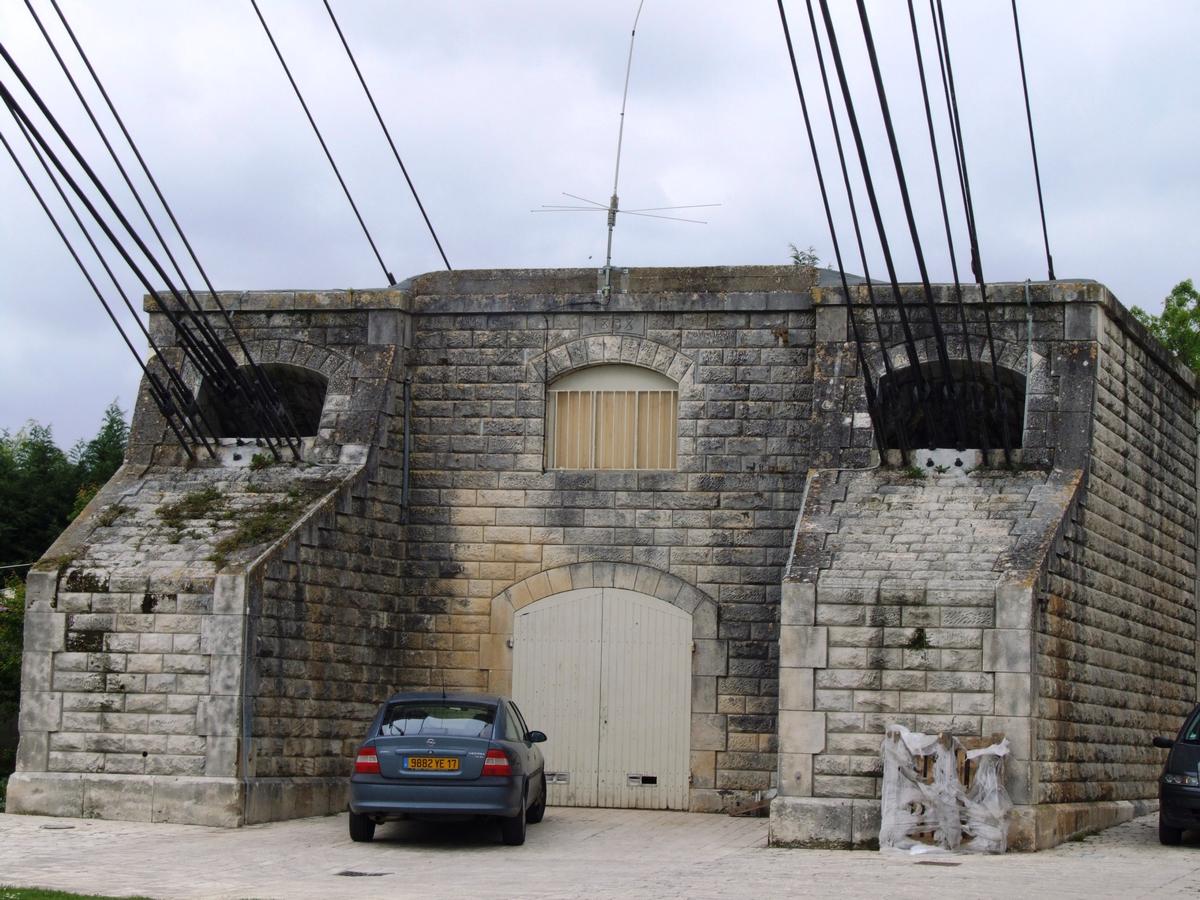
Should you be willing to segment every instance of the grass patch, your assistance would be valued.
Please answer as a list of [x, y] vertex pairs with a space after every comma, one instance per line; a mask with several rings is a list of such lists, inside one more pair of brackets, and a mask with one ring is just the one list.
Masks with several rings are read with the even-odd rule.
[[218, 488], [211, 487], [191, 492], [176, 502], [161, 505], [156, 513], [169, 530], [167, 541], [172, 544], [178, 543], [184, 535], [184, 529], [187, 523], [212, 516], [214, 520], [213, 526], [216, 527], [216, 520], [225, 509], [225, 497]]
[[166, 504], [158, 508], [157, 514], [165, 525], [175, 530], [181, 530], [186, 522], [206, 518], [224, 507], [224, 497], [218, 489], [210, 487], [201, 490], [190, 492], [177, 502]]
[[220, 568], [228, 562], [229, 556], [243, 550], [272, 541], [281, 536], [291, 527], [310, 502], [326, 490], [325, 485], [310, 483], [302, 487], [293, 486], [284, 498], [271, 501], [243, 516], [233, 533], [217, 542], [212, 553], [208, 558]]
[[274, 457], [266, 453], [254, 453], [249, 464], [250, 471], [260, 471], [269, 467], [275, 463]]
[[902, 470], [903, 476], [912, 479], [923, 479], [926, 473], [921, 467], [914, 465], [909, 465]]
[[[83, 900], [119, 900], [109, 895], [80, 894], [49, 889], [0, 886], [0, 900], [67, 900], [67, 898], [83, 898]], [[149, 898], [139, 897], [127, 897], [123, 900], [149, 900]]]
[[51, 571], [61, 576], [71, 564], [83, 555], [85, 547], [78, 547], [73, 550], [59, 556], [43, 558], [31, 570], [40, 572]]
[[124, 514], [130, 511], [130, 508], [118, 503], [107, 508], [97, 517], [98, 525], [105, 527], [110, 527]]

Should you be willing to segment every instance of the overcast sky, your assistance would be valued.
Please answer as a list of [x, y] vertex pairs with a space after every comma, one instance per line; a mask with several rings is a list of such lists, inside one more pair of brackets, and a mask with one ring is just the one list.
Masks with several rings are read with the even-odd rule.
[[[603, 264], [605, 233], [602, 213], [530, 214], [540, 204], [570, 203], [563, 190], [604, 202], [610, 194], [623, 75], [636, 0], [596, 3], [543, 0], [331, 0], [454, 268], [593, 266]], [[246, 0], [62, 0], [60, 2], [219, 289], [377, 287], [385, 281]], [[1056, 275], [1102, 280], [1124, 303], [1156, 310], [1175, 282], [1200, 275], [1197, 234], [1200, 82], [1194, 71], [1200, 7], [1194, 0], [1023, 0], [1020, 9]], [[624, 208], [719, 203], [703, 225], [624, 217], [617, 228], [613, 264], [634, 266], [782, 263], [791, 243], [814, 247], [826, 265], [833, 257], [775, 5], [767, 0], [647, 0], [637, 34], [619, 191]], [[139, 371], [8, 159], [0, 156], [0, 428], [17, 429], [30, 417], [52, 425], [61, 446], [94, 433], [110, 399], [131, 406]], [[1046, 278], [1009, 0], [945, 0], [986, 274], [991, 281]], [[259, 0], [391, 271], [399, 280], [442, 265], [319, 0]], [[868, 2], [932, 277], [950, 279], [905, 7], [899, 0]], [[0, 0], [0, 37], [131, 214], [134, 209], [21, 0]], [[853, 2], [832, 1], [902, 279], [917, 278]], [[838, 180], [804, 5], [788, 0], [789, 16], [831, 181]], [[31, 0], [73, 66], [77, 64], [47, 0]], [[835, 214], [847, 246], [849, 219], [840, 191]], [[928, 51], [928, 2], [917, 0]], [[128, 276], [123, 281], [140, 306], [141, 287]], [[4, 115], [0, 132], [13, 138], [12, 121]]]

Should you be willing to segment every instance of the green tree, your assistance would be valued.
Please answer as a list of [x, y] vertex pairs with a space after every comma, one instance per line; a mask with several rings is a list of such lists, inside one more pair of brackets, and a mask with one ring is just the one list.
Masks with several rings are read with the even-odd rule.
[[0, 431], [0, 565], [15, 565], [36, 560], [50, 545], [69, 522], [79, 484], [78, 469], [54, 443], [51, 428], [31, 422], [14, 435]]
[[118, 402], [114, 400], [106, 409], [100, 431], [91, 441], [80, 440], [71, 451], [71, 459], [76, 465], [79, 484], [70, 517], [76, 517], [104, 484], [116, 471], [122, 463], [128, 440], [129, 428]]
[[1175, 286], [1165, 299], [1162, 314], [1157, 316], [1150, 314], [1138, 307], [1133, 307], [1132, 312], [1169, 350], [1194, 371], [1200, 372], [1200, 296], [1191, 279], [1186, 279]]

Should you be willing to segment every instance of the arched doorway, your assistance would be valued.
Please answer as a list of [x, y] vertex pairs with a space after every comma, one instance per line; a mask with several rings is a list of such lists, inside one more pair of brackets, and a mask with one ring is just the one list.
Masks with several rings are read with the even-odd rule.
[[551, 805], [665, 809], [688, 809], [692, 655], [692, 615], [663, 600], [631, 590], [611, 587], [593, 587], [566, 591], [543, 598], [515, 612], [513, 624], [513, 695], [528, 721], [550, 736], [544, 747]]

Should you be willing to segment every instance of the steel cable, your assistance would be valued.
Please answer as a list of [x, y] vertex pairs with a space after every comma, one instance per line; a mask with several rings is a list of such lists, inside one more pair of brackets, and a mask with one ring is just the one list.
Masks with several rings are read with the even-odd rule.
[[[123, 341], [151, 386], [151, 393], [159, 410], [190, 460], [195, 460], [195, 455], [190, 446], [189, 441], [180, 431], [175, 422], [176, 410], [167, 392], [142, 358], [66, 234], [7, 139], [0, 131], [0, 141], [69, 253], [120, 335]], [[180, 416], [184, 428], [189, 431], [188, 437], [194, 439], [187, 423], [186, 417]], [[211, 456], [212, 451], [207, 442], [200, 441]]]
[[939, 62], [952, 133], [970, 243], [973, 272], [979, 289], [987, 343], [992, 369], [992, 383], [1005, 461], [1012, 464], [1012, 440], [1008, 430], [1007, 397], [999, 382], [999, 366], [980, 251], [964, 143], [943, 6], [941, 0], [930, 0], [931, 13], [935, 23]]
[[1016, 0], [1011, 0], [1014, 26], [1025, 106], [1037, 195], [1047, 263], [1049, 281], [1055, 281], [1053, 261], [1048, 240], [1048, 234], [1038, 159], [1032, 119], [1031, 108]]
[[[195, 405], [190, 403], [191, 394], [181, 377], [169, 363], [164, 353], [149, 330], [142, 321], [127, 294], [63, 188], [57, 177], [29, 133], [15, 113], [10, 108], [10, 112], [27, 143], [59, 197], [112, 283], [115, 290], [162, 366], [178, 395], [185, 399], [185, 407], [190, 410]], [[58, 231], [57, 221], [45, 204], [29, 176], [25, 175], [26, 180], [46, 212], [52, 223]], [[152, 389], [158, 389], [169, 399], [169, 391], [152, 376]], [[196, 434], [201, 436], [197, 439], [210, 455], [215, 456], [202, 436], [202, 431], [196, 426]], [[201, 423], [212, 430], [203, 409], [196, 407]], [[69, 242], [64, 235], [60, 233], [73, 256], [76, 256]], [[187, 412], [181, 416], [185, 422], [189, 421]], [[86, 270], [80, 262], [80, 267], [91, 282]], [[18, 169], [22, 168], [18, 160], [14, 159]], [[107, 304], [100, 298], [107, 310]], [[122, 338], [126, 337], [122, 329]], [[134, 351], [140, 360], [140, 356]]]
[[418, 195], [412, 180], [399, 154], [394, 142], [362, 73], [331, 7], [329, 0], [322, 0], [369, 102], [415, 201], [448, 271], [452, 271], [450, 263], [428, 215]]
[[[906, 220], [917, 264], [926, 305], [929, 313], [939, 363], [942, 370], [942, 384], [938, 387], [945, 402], [939, 405], [939, 415], [944, 415], [948, 405], [953, 411], [951, 416], [957, 439], [957, 449], [964, 449], [965, 423], [956, 385], [951, 367], [944, 334], [934, 298], [899, 148], [869, 20], [864, 0], [857, 0], [857, 8], [896, 176]], [[894, 273], [889, 267], [889, 273], [894, 277]]]
[[135, 157], [147, 180], [200, 275], [217, 309], [255, 376], [257, 391], [261, 396], [259, 403], [269, 409], [267, 424], [274, 428], [279, 438], [287, 443], [294, 456], [298, 458], [298, 446], [293, 444], [293, 440], [298, 441], [298, 430], [270, 380], [250, 352], [232, 318], [221, 302], [220, 297], [134, 140], [75, 33], [56, 0], [50, 0], [52, 6]]
[[859, 364], [862, 374], [868, 409], [879, 445], [882, 449], [884, 435], [879, 416], [878, 399], [865, 354], [864, 343], [854, 312], [853, 298], [850, 291], [832, 213], [806, 99], [802, 86], [784, 6], [782, 0], [777, 0], [778, 7], [795, 84], [800, 103], [807, 136], [837, 264], [847, 309], [847, 315], [853, 333]]
[[[898, 390], [894, 376], [894, 368], [889, 354], [884, 344], [881, 315], [863, 239], [861, 226], [839, 126], [812, 1], [806, 0], [806, 8], [836, 149], [846, 194], [857, 247], [865, 281], [865, 287], [879, 344], [885, 376], [880, 384], [881, 419], [895, 427], [895, 437], [902, 453], [907, 454], [909, 448], [906, 428], [901, 420], [895, 417], [895, 410], [891, 401], [897, 396]], [[881, 434], [879, 447], [883, 449], [884, 439]]]
[[395, 279], [385, 264], [371, 235], [319, 129], [277, 44], [263, 16], [256, 0], [249, 0], [261, 24], [291, 86], [337, 179], [386, 278], [389, 285], [396, 284]]

